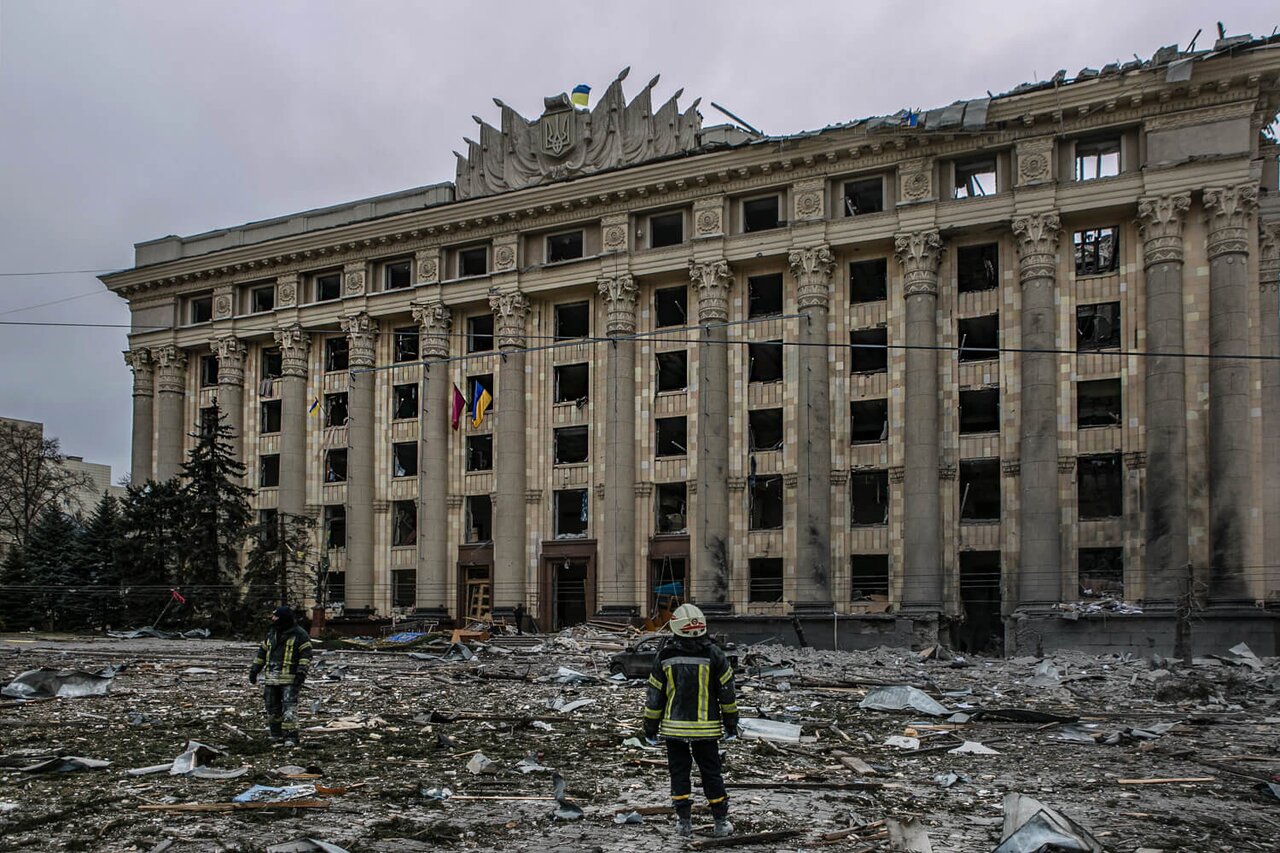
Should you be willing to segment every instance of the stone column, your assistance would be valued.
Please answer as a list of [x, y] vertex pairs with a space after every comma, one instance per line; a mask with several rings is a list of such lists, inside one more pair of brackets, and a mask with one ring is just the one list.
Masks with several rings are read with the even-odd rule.
[[902, 598], [904, 611], [937, 614], [942, 610], [944, 582], [941, 541], [939, 389], [937, 312], [938, 272], [943, 246], [937, 229], [900, 234], [895, 237], [895, 254], [903, 269], [906, 306], [906, 354], [903, 563]]
[[1251, 424], [1249, 394], [1250, 372], [1247, 361], [1231, 357], [1249, 354], [1248, 246], [1250, 217], [1258, 205], [1258, 185], [1240, 184], [1228, 187], [1205, 188], [1203, 199], [1208, 228], [1207, 254], [1210, 266], [1209, 493], [1211, 558], [1209, 589], [1210, 602], [1229, 604], [1250, 602], [1245, 566], [1249, 528], [1249, 507], [1251, 500]]
[[281, 431], [279, 445], [280, 467], [280, 485], [278, 491], [278, 508], [282, 514], [301, 516], [306, 508], [307, 415], [308, 403], [306, 396], [310, 336], [299, 323], [275, 330], [274, 337], [281, 351], [282, 374], [279, 383], [281, 406]]
[[448, 420], [450, 411], [448, 364], [451, 312], [442, 302], [412, 305], [412, 313], [421, 330], [421, 348], [424, 365], [421, 383], [419, 485], [417, 511], [417, 570], [415, 602], [418, 612], [440, 619], [448, 617], [447, 591], [449, 579], [448, 550]]
[[[244, 397], [244, 377], [247, 348], [243, 342], [229, 334], [215, 339], [211, 347], [218, 360], [218, 400], [219, 408], [232, 432], [230, 441], [234, 457], [243, 463]], [[248, 480], [256, 485], [256, 481], [249, 475]]]
[[1183, 278], [1184, 253], [1181, 227], [1191, 202], [1189, 192], [1139, 199], [1137, 224], [1143, 241], [1146, 278], [1146, 322], [1148, 358], [1144, 359], [1145, 377], [1146, 469], [1145, 522], [1145, 601], [1153, 606], [1171, 606], [1180, 593], [1188, 558], [1187, 499], [1187, 443], [1185, 385]]
[[729, 294], [733, 281], [728, 261], [720, 259], [706, 262], [690, 261], [690, 278], [698, 296], [698, 321], [703, 326], [699, 343], [697, 451], [695, 488], [698, 537], [698, 552], [693, 555], [694, 566], [693, 587], [696, 603], [707, 613], [728, 613], [733, 605], [729, 599], [732, 571], [729, 538], [731, 533], [728, 488], [729, 466], [729, 386], [727, 329]]
[[[1261, 475], [1263, 479], [1263, 521], [1264, 527], [1263, 566], [1280, 566], [1280, 361], [1273, 360], [1262, 363], [1262, 400], [1263, 446]], [[1260, 240], [1261, 254], [1259, 266], [1260, 274], [1261, 353], [1274, 359], [1280, 358], [1280, 222], [1269, 222], [1262, 227]]]
[[341, 318], [340, 323], [349, 340], [348, 428], [348, 478], [346, 508], [347, 528], [346, 600], [348, 614], [353, 610], [369, 612], [376, 609], [374, 582], [374, 562], [375, 430], [374, 408], [376, 375], [373, 371], [378, 324], [366, 313], [362, 312]]
[[1021, 321], [1021, 381], [1020, 492], [1019, 607], [1037, 609], [1058, 603], [1061, 593], [1060, 517], [1057, 406], [1058, 380], [1056, 345], [1057, 316], [1055, 300], [1057, 249], [1061, 221], [1055, 212], [1014, 217], [1012, 225], [1019, 257], [1019, 269], [1022, 292]]
[[603, 570], [598, 573], [598, 598], [602, 615], [625, 618], [640, 614], [636, 598], [635, 461], [636, 449], [635, 340], [638, 289], [631, 274], [623, 273], [616, 276], [600, 278], [596, 285], [607, 306], [607, 334], [610, 339], [607, 349], [606, 433], [604, 462], [605, 484], [602, 512], [601, 563]]
[[[828, 245], [791, 249], [788, 256], [790, 270], [797, 283], [797, 303], [801, 317], [798, 324], [798, 367], [795, 446], [797, 463], [796, 499], [796, 572], [795, 611], [831, 613], [833, 607], [831, 557], [831, 471], [832, 463], [828, 360], [828, 320], [834, 259]], [[817, 203], [811, 194], [804, 207]]]
[[156, 481], [165, 481], [178, 475], [181, 469], [185, 429], [184, 412], [187, 356], [185, 352], [173, 345], [166, 345], [152, 350], [157, 365], [158, 417], [156, 447]]
[[152, 477], [152, 466], [155, 428], [154, 419], [154, 367], [150, 350], [141, 347], [124, 352], [124, 358], [133, 373], [133, 411], [130, 479], [132, 484], [139, 487]]
[[517, 603], [525, 603], [527, 608], [527, 497], [525, 371], [526, 324], [530, 309], [529, 299], [518, 290], [490, 295], [490, 304], [495, 316], [495, 331], [501, 356], [497, 386], [496, 429], [494, 442], [496, 497], [494, 509], [493, 540], [494, 549], [493, 610], [496, 615], [508, 615]]

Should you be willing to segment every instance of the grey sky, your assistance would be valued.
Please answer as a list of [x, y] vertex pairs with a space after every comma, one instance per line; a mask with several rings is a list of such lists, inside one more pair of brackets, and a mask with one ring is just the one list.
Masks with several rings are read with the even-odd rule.
[[[1134, 2], [792, 2], [649, 0], [641, 3], [517, 2], [166, 0], [123, 2], [0, 0], [0, 273], [129, 267], [133, 243], [169, 234], [190, 234], [453, 178], [455, 150], [475, 131], [473, 113], [497, 123], [494, 95], [534, 118], [544, 97], [587, 82], [597, 94], [627, 65], [629, 96], [660, 72], [655, 103], [684, 87], [683, 105], [700, 95], [706, 124], [724, 120], [708, 103], [714, 99], [767, 133], [788, 133], [908, 107], [933, 107], [1051, 75], [1152, 54], [1161, 44], [1186, 44], [1200, 27], [1199, 47], [1211, 46], [1220, 19], [1230, 33], [1271, 34], [1280, 14], [1255, 0]], [[131, 397], [124, 329], [0, 326], [0, 415], [43, 421], [67, 452], [110, 464], [117, 479], [128, 470]], [[126, 323], [128, 310], [90, 275], [0, 276], [0, 320]], [[14, 309], [88, 293], [94, 295], [41, 309], [11, 313]]]

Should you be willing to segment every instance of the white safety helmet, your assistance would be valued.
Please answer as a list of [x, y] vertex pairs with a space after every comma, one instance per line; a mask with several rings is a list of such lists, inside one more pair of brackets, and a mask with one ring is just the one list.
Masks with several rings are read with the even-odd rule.
[[705, 635], [707, 628], [705, 616], [699, 608], [691, 604], [682, 604], [674, 612], [669, 623], [672, 633], [678, 637], [695, 637]]

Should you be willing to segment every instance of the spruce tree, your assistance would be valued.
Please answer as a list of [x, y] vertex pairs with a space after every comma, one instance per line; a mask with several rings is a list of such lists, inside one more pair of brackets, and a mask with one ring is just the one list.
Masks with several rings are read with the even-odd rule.
[[83, 529], [80, 552], [81, 575], [90, 590], [88, 623], [96, 628], [101, 628], [117, 620], [121, 603], [121, 594], [119, 562], [123, 536], [123, 525], [119, 502], [109, 494], [104, 494]]
[[22, 549], [19, 545], [14, 544], [9, 547], [0, 566], [0, 626], [0, 630], [11, 631], [22, 630], [34, 626], [33, 615], [33, 592]]
[[79, 552], [80, 528], [75, 519], [59, 509], [49, 508], [40, 515], [30, 533], [24, 553], [27, 573], [34, 590], [32, 598], [34, 617], [47, 629], [76, 627], [77, 618], [88, 610], [86, 598], [88, 592], [82, 583], [77, 570], [81, 560]]
[[260, 523], [248, 529], [249, 549], [245, 566], [245, 592], [243, 614], [247, 621], [245, 627], [253, 626], [262, 614], [278, 604], [292, 605], [313, 593], [315, 565], [309, 561], [314, 545], [313, 529], [316, 523], [309, 517], [286, 513], [269, 512]]
[[170, 589], [178, 584], [180, 560], [187, 528], [184, 517], [181, 487], [176, 478], [163, 482], [149, 480], [139, 485], [130, 485], [121, 506], [119, 565], [128, 570], [121, 573], [121, 610], [117, 620], [130, 627], [151, 626], [170, 598]]

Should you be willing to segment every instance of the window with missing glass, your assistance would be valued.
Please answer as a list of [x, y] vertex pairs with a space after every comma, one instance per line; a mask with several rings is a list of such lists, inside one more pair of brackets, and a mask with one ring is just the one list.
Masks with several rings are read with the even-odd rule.
[[384, 263], [382, 269], [382, 282], [384, 290], [395, 290], [409, 287], [412, 283], [412, 259], [399, 259]]
[[780, 315], [783, 311], [783, 277], [781, 273], [748, 277], [749, 317], [753, 318]]
[[775, 603], [784, 601], [784, 561], [780, 558], [772, 558], [757, 557], [748, 559], [749, 581], [749, 601], [753, 603]]
[[336, 392], [324, 395], [323, 405], [324, 423], [325, 428], [342, 427], [347, 426], [348, 418], [348, 392]]
[[415, 500], [401, 500], [392, 502], [392, 547], [401, 547], [412, 546], [416, 543], [417, 533], [417, 505]]
[[851, 444], [867, 444], [885, 441], [888, 436], [888, 398], [877, 398], [852, 401], [850, 405], [851, 415]]
[[465, 500], [466, 516], [465, 540], [469, 543], [487, 542], [492, 541], [492, 505], [491, 496], [487, 494], [467, 496]]
[[779, 215], [780, 205], [780, 198], [776, 193], [768, 196], [744, 200], [742, 204], [742, 214], [743, 232], [748, 233], [778, 228], [783, 224]]
[[1077, 305], [1077, 350], [1082, 351], [1118, 348], [1121, 342], [1120, 303], [1116, 302]]
[[754, 383], [781, 382], [784, 378], [784, 349], [782, 340], [748, 344], [748, 381]]
[[200, 384], [201, 387], [212, 387], [217, 386], [219, 374], [219, 362], [215, 355], [201, 356], [199, 364]]
[[656, 353], [657, 378], [656, 389], [658, 393], [680, 391], [686, 390], [688, 385], [688, 350], [675, 350]]
[[582, 229], [559, 234], [551, 235], [546, 238], [546, 263], [555, 263], [583, 258], [584, 254], [584, 235]]
[[417, 572], [415, 568], [397, 569], [392, 571], [392, 607], [407, 608], [414, 606], [416, 598], [416, 588]]
[[337, 372], [347, 370], [349, 366], [349, 340], [345, 335], [325, 338], [325, 372]]
[[334, 271], [315, 275], [312, 279], [313, 293], [313, 301], [318, 302], [337, 300], [341, 297], [341, 272]]
[[765, 451], [782, 449], [784, 439], [783, 408], [754, 409], [748, 412], [748, 427], [749, 449], [753, 451]]
[[659, 288], [654, 291], [654, 302], [657, 327], [683, 326], [687, 324], [688, 314], [687, 298], [689, 289], [684, 285], [675, 287]]
[[459, 250], [457, 255], [458, 261], [458, 277], [470, 277], [487, 275], [489, 271], [488, 266], [489, 250], [487, 245], [467, 248]]
[[1122, 408], [1121, 381], [1118, 377], [1113, 379], [1085, 380], [1077, 381], [1077, 424], [1079, 428], [1122, 426]]
[[672, 483], [660, 483], [655, 485], [656, 534], [678, 534], [687, 532], [687, 483], [681, 481]]
[[278, 400], [267, 400], [260, 403], [260, 434], [266, 434], [280, 433], [281, 429], [282, 403]]
[[187, 322], [192, 325], [211, 321], [213, 314], [213, 295], [202, 295], [189, 298], [187, 304]]
[[999, 284], [998, 275], [998, 245], [994, 243], [960, 247], [956, 250], [957, 288], [959, 293], [979, 292], [996, 288]]
[[981, 522], [999, 521], [1001, 513], [1000, 468], [998, 459], [962, 460], [959, 465], [960, 517], [962, 521]]
[[558, 365], [554, 367], [554, 403], [577, 403], [581, 405], [585, 404], [589, 397], [590, 376], [589, 363]]
[[883, 178], [877, 177], [848, 181], [843, 184], [843, 204], [845, 216], [855, 216], [881, 212], [884, 210]]
[[346, 505], [337, 504], [335, 505], [325, 505], [324, 510], [324, 532], [328, 549], [344, 548], [346, 544]]
[[419, 387], [417, 383], [406, 383], [392, 386], [392, 416], [394, 420], [417, 419], [419, 410]]
[[398, 442], [393, 444], [392, 451], [392, 477], [401, 478], [417, 476], [418, 472], [418, 442]]
[[1100, 228], [1086, 229], [1073, 232], [1074, 259], [1076, 275], [1081, 276], [1111, 273], [1118, 270], [1118, 229], [1112, 226]]
[[889, 514], [889, 490], [888, 471], [883, 469], [853, 471], [850, 476], [851, 492], [851, 525], [856, 526], [881, 526], [888, 524]]
[[872, 328], [855, 330], [850, 333], [850, 343], [851, 347], [850, 360], [851, 371], [855, 373], [882, 373], [887, 372], [888, 353], [887, 348], [887, 328]]
[[854, 262], [849, 264], [850, 284], [850, 302], [857, 303], [884, 301], [887, 297], [887, 262], [884, 257]]
[[1075, 145], [1075, 180], [1083, 181], [1116, 176], [1121, 172], [1121, 139], [1116, 136], [1096, 139], [1077, 141]]
[[347, 482], [347, 448], [334, 448], [324, 451], [324, 483], [336, 483]]
[[1077, 481], [1079, 516], [1081, 520], [1103, 519], [1120, 517], [1123, 513], [1123, 471], [1120, 453], [1079, 456], [1077, 460]]
[[579, 302], [559, 304], [554, 307], [556, 340], [570, 340], [588, 337], [590, 333], [590, 302], [583, 301]]
[[467, 318], [467, 352], [472, 353], [493, 351], [494, 346], [494, 318], [492, 314], [483, 314]]
[[655, 453], [656, 457], [683, 456], [687, 454], [687, 418], [683, 416], [655, 418]]
[[280, 478], [280, 456], [276, 454], [263, 454], [259, 460], [259, 487], [267, 488], [279, 486]]
[[684, 213], [679, 211], [668, 213], [656, 214], [649, 217], [649, 244], [651, 248], [657, 248], [682, 244], [684, 240]]
[[982, 361], [996, 359], [999, 355], [999, 314], [992, 314], [977, 317], [957, 319], [957, 329], [959, 349], [958, 360], [962, 362]]
[[749, 529], [758, 530], [781, 529], [784, 521], [783, 479], [781, 475], [753, 475], [748, 477], [748, 490], [750, 502], [749, 513]]
[[250, 313], [263, 313], [272, 311], [275, 307], [275, 289], [274, 285], [269, 285], [252, 288], [249, 295]]
[[467, 435], [466, 444], [466, 470], [469, 472], [488, 471], [493, 469], [493, 435], [489, 434]]
[[280, 350], [274, 349], [264, 349], [261, 353], [260, 369], [264, 378], [278, 378], [282, 376], [282, 354]]
[[581, 538], [587, 535], [589, 523], [589, 504], [587, 489], [566, 489], [553, 492], [553, 501], [555, 516], [555, 535], [556, 539], [567, 538]]
[[986, 156], [954, 161], [953, 199], [968, 199], [988, 196], [997, 193], [997, 167], [995, 158]]
[[989, 433], [999, 431], [1000, 410], [999, 405], [1000, 394], [998, 388], [967, 389], [959, 391], [959, 430], [961, 434]]
[[420, 340], [418, 327], [401, 327], [394, 330], [393, 350], [393, 362], [398, 363], [416, 362], [420, 356]]

